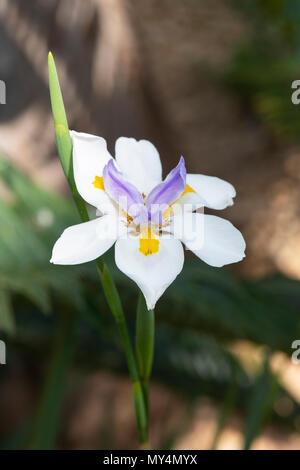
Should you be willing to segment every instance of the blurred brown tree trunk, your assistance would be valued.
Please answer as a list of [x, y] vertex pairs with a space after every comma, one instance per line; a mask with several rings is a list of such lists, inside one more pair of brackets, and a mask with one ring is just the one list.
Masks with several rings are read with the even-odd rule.
[[[47, 53], [50, 49], [54, 54], [57, 64], [67, 110], [71, 126], [83, 131], [100, 134], [108, 139], [111, 150], [115, 139], [120, 135], [152, 139], [164, 154], [174, 151], [174, 134], [170, 121], [166, 118], [156, 85], [148, 63], [146, 54], [138, 40], [133, 18], [131, 2], [124, 0], [51, 0], [46, 2], [41, 0], [2, 0], [0, 12], [0, 25], [14, 45], [13, 53], [27, 64], [30, 73], [25, 76], [18, 66], [19, 84], [24, 94], [29, 94], [26, 104], [36, 102], [43, 105], [43, 119], [38, 115], [32, 117], [36, 122], [35, 134], [42, 137], [38, 151], [41, 160], [47, 158], [50, 144], [54, 153], [51, 117], [47, 91]], [[31, 90], [29, 84], [34, 79], [37, 85]], [[23, 111], [16, 108], [16, 115]]]

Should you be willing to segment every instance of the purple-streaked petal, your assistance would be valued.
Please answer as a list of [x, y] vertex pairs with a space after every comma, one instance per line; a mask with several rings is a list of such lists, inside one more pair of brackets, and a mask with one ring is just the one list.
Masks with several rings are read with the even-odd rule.
[[159, 184], [151, 191], [146, 200], [146, 204], [148, 208], [149, 218], [154, 223], [161, 223], [162, 216], [162, 212], [169, 206], [178, 199], [185, 189], [186, 185], [186, 171], [184, 158], [182, 156], [178, 164], [167, 176], [163, 182]]
[[104, 168], [103, 173], [103, 179], [105, 191], [117, 204], [131, 216], [136, 224], [146, 223], [148, 218], [147, 213], [142, 194], [138, 191], [136, 187], [124, 179], [123, 175], [116, 167], [113, 159], [111, 159]]

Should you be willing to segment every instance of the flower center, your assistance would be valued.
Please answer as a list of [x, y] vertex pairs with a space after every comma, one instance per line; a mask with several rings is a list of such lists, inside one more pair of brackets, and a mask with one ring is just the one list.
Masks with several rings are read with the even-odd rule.
[[[129, 201], [123, 206], [119, 204], [120, 209], [125, 217], [128, 224], [139, 238], [139, 250], [145, 257], [159, 252], [159, 239], [157, 235], [161, 229], [169, 224], [173, 214], [174, 205], [186, 194], [195, 192], [189, 185], [185, 185], [184, 190], [174, 201], [160, 203], [160, 199], [154, 198], [151, 204], [151, 193], [150, 196], [150, 204], [147, 204], [147, 199], [145, 195], [138, 193], [139, 197], [142, 201], [144, 212], [136, 214], [133, 208], [137, 201], [136, 190], [133, 186], [128, 183], [121, 181], [118, 183], [113, 179], [112, 188], [115, 193], [114, 199], [118, 204], [118, 198], [120, 194]], [[109, 189], [110, 179], [106, 179], [104, 184], [104, 178], [96, 175], [92, 183], [95, 188], [105, 191], [108, 190], [108, 194], [111, 196]], [[110, 171], [116, 171], [115, 179], [120, 178], [119, 173], [113, 167]], [[158, 204], [158, 209], [152, 215], [151, 208], [156, 206]], [[169, 204], [168, 208], [164, 210], [160, 206]], [[160, 188], [160, 193], [164, 193], [164, 188]], [[165, 184], [162, 182], [157, 188]], [[148, 225], [145, 220], [148, 216]], [[151, 228], [149, 227], [149, 221]], [[108, 188], [106, 187], [108, 183]]]

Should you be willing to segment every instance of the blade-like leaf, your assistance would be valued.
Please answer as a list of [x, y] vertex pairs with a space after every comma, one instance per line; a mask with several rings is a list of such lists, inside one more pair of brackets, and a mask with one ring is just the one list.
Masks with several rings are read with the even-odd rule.
[[88, 221], [89, 219], [86, 207], [84, 202], [78, 192], [74, 180], [72, 160], [72, 142], [70, 134], [61, 91], [56, 69], [53, 57], [51, 53], [49, 53], [48, 58], [49, 82], [50, 95], [55, 128], [55, 133], [57, 148], [63, 169], [71, 190], [73, 198], [83, 221]]
[[275, 397], [278, 390], [278, 383], [276, 378], [272, 372], [269, 365], [268, 358], [266, 358], [262, 374], [259, 376], [254, 387], [249, 401], [248, 410], [248, 414], [246, 422], [244, 437], [244, 449], [250, 449], [251, 445], [261, 429], [266, 419], [269, 415], [273, 407]]

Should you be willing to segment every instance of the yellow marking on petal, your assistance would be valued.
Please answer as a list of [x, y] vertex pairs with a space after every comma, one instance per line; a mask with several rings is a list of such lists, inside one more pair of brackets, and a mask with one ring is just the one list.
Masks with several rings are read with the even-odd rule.
[[103, 190], [105, 189], [104, 186], [104, 184], [103, 177], [95, 176], [95, 180], [91, 183], [93, 184], [95, 188]]
[[185, 194], [190, 193], [196, 193], [196, 191], [187, 184], [184, 191], [183, 192], [180, 197], [180, 198], [184, 196]]
[[159, 240], [153, 236], [153, 234], [150, 228], [146, 227], [142, 230], [142, 235], [140, 239], [139, 251], [145, 256], [148, 256], [158, 252], [159, 250]]
[[196, 191], [195, 191], [187, 184], [184, 191], [183, 192], [179, 197], [179, 198], [172, 203], [163, 213], [163, 215], [162, 213], [163, 219], [169, 218], [172, 214], [172, 206], [178, 202], [185, 194], [192, 193], [196, 193]]

